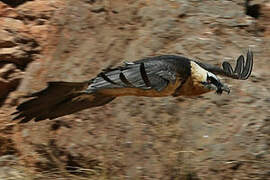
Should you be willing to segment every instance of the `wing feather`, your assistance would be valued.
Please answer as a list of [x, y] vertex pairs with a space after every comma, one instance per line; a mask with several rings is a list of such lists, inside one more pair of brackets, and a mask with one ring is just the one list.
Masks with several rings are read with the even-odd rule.
[[119, 76], [122, 82], [126, 84], [128, 88], [129, 87], [134, 87], [134, 85], [130, 82], [129, 81], [122, 72], [121, 72]]
[[245, 66], [246, 68], [245, 67], [242, 74], [241, 74], [243, 79], [247, 79], [250, 75], [252, 71], [253, 65], [253, 53], [252, 51], [248, 51], [247, 56], [247, 58]]
[[147, 87], [151, 87], [151, 83], [148, 78], [145, 68], [144, 63], [141, 63], [140, 66], [140, 70], [141, 76], [146, 86]]
[[223, 70], [228, 73], [231, 74], [233, 74], [233, 69], [231, 65], [230, 66], [229, 62], [225, 61], [222, 63]]
[[154, 89], [160, 91], [167, 87], [170, 82], [175, 82], [176, 77], [176, 73], [174, 69], [173, 64], [167, 62], [159, 59], [155, 59], [147, 61], [142, 61], [131, 63], [127, 63], [123, 66], [111, 69], [107, 69], [107, 72], [104, 72], [97, 77], [98, 78], [93, 79], [91, 84], [88, 88], [88, 91], [95, 91], [99, 89], [114, 88], [123, 88], [127, 87], [145, 89]]
[[237, 62], [234, 72], [235, 73], [239, 74], [237, 75], [240, 76], [242, 71], [243, 71], [244, 65], [244, 56], [243, 55], [239, 56], [239, 58], [237, 60]]

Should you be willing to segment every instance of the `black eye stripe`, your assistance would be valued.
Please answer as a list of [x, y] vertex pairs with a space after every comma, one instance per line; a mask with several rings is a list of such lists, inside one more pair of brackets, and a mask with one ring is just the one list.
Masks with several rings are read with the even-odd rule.
[[217, 81], [215, 78], [210, 76], [210, 77], [207, 78], [211, 81]]
[[207, 80], [211, 80], [209, 81], [214, 84], [214, 85], [218, 87], [219, 86], [221, 85], [219, 81], [213, 77], [209, 76], [208, 75]]

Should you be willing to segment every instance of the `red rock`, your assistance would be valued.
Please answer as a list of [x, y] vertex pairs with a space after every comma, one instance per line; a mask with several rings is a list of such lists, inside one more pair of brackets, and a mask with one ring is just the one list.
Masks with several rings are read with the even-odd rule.
[[10, 62], [23, 65], [24, 63], [19, 61], [22, 59], [27, 58], [27, 53], [24, 51], [19, 48], [21, 47], [15, 46], [17, 47], [5, 48], [1, 48], [0, 51], [0, 62], [2, 61], [6, 62]]
[[18, 70], [14, 64], [5, 64], [0, 70], [0, 98], [2, 98], [6, 96], [11, 90], [12, 89], [18, 85], [20, 80], [21, 79], [23, 74], [22, 71]]
[[270, 3], [266, 3], [262, 5], [261, 13], [263, 17], [268, 18], [270, 18]]
[[29, 17], [34, 19], [41, 18], [46, 19], [50, 17], [51, 17], [51, 11], [52, 13], [54, 9], [55, 11], [55, 5], [60, 2], [59, 0], [53, 1], [44, 0], [41, 0], [37, 1], [29, 1], [23, 4], [17, 8], [18, 13], [22, 15], [22, 16]]
[[12, 34], [5, 30], [1, 29], [0, 30], [0, 48], [7, 47], [11, 47], [15, 46], [16, 42], [15, 44], [15, 39], [13, 35], [12, 37]]
[[29, 27], [30, 29], [31, 34], [35, 39], [35, 40], [39, 42], [39, 44], [42, 44], [40, 45], [46, 46], [49, 34], [50, 29], [49, 31], [50, 26], [46, 25], [38, 25]]
[[15, 8], [12, 8], [1, 2], [0, 3], [0, 17], [7, 17], [14, 18], [18, 16], [17, 12], [15, 12], [17, 11], [13, 9]]
[[261, 15], [262, 13], [261, 17], [260, 22], [259, 20], [260, 24], [264, 27], [264, 33], [265, 37], [266, 37], [270, 38], [270, 3], [267, 3], [263, 4], [263, 5], [261, 9]]
[[0, 22], [1, 26], [2, 29], [6, 29], [7, 31], [7, 29], [14, 32], [26, 32], [27, 30], [27, 28], [22, 21], [17, 19], [6, 17], [7, 18], [3, 17], [5, 18], [0, 18]]

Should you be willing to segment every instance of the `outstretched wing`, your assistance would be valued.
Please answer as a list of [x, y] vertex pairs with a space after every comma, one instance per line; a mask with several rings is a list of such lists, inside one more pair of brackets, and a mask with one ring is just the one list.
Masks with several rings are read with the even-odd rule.
[[171, 62], [175, 62], [173, 58], [169, 56], [161, 56], [159, 57], [155, 57], [133, 62], [134, 63], [127, 63], [123, 66], [115, 68], [108, 68], [104, 70], [94, 79], [92, 81], [89, 86], [87, 91], [92, 92], [102, 89], [130, 88], [137, 88], [146, 90], [149, 89], [154, 89], [157, 91], [161, 91], [168, 86], [169, 83], [174, 83], [177, 77], [175, 65]]
[[236, 65], [234, 69], [232, 67], [230, 63], [226, 61], [223, 62], [222, 67], [222, 68], [216, 66], [210, 65], [212, 64], [203, 63], [196, 61], [200, 66], [209, 71], [215, 74], [216, 74], [228, 77], [235, 79], [244, 80], [248, 79], [252, 71], [253, 65], [253, 54], [251, 50], [248, 50], [246, 60], [244, 60], [244, 56], [242, 55], [241, 55], [238, 57]]

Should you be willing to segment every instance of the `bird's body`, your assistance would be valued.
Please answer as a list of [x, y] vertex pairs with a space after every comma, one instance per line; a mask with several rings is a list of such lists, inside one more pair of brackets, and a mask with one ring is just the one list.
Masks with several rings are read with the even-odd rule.
[[122, 96], [139, 96], [154, 97], [177, 96], [194, 96], [203, 94], [215, 90], [219, 95], [224, 91], [229, 92], [229, 88], [221, 82], [214, 74], [218, 74], [236, 79], [247, 79], [250, 75], [253, 63], [253, 53], [248, 51], [246, 63], [242, 54], [238, 59], [234, 71], [228, 62], [223, 62], [223, 69], [207, 64], [196, 61], [180, 56], [165, 55], [142, 59], [131, 63], [126, 63], [122, 66], [104, 69], [97, 77], [85, 82], [49, 82], [47, 88], [43, 90], [28, 96], [33, 98], [19, 105], [15, 114], [19, 114], [13, 119], [21, 119], [21, 122], [27, 122], [34, 118], [37, 121], [48, 119], [52, 119], [76, 112], [88, 108], [105, 105], [117, 97]]
[[[111, 80], [117, 84], [110, 83], [110, 82], [99, 76], [97, 78], [93, 79], [87, 89], [87, 92], [97, 92], [105, 95], [122, 96], [136, 96], [155, 97], [178, 96], [192, 96], [201, 94], [210, 91], [198, 85], [201, 79], [206, 78], [206, 71], [194, 62], [192, 61], [188, 61], [184, 58], [179, 56], [160, 56], [154, 58], [161, 59], [161, 62], [156, 63], [150, 60], [149, 63], [144, 61], [145, 70], [149, 79], [150, 84], [149, 89], [144, 82], [139, 69], [140, 67], [140, 63], [135, 63], [128, 66], [134, 66], [129, 69], [122, 70], [123, 75], [128, 77], [132, 77], [135, 79], [129, 78], [130, 86], [121, 81], [118, 75], [122, 72], [119, 69], [110, 71], [104, 74]], [[172, 60], [177, 62], [175, 63], [171, 62], [165, 60]]]
[[[106, 69], [100, 74], [95, 78], [93, 79], [87, 89], [87, 92], [96, 92], [101, 93], [105, 95], [122, 96], [127, 96], [132, 95], [137, 96], [158, 97], [162, 97], [172, 95], [181, 84], [183, 82], [190, 76], [191, 72], [191, 65], [189, 60], [183, 57], [179, 56], [156, 56], [158, 57], [148, 58], [131, 63], [127, 63], [123, 66], [112, 69]], [[126, 80], [125, 82], [124, 77]]]

